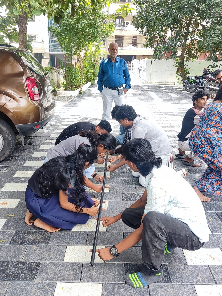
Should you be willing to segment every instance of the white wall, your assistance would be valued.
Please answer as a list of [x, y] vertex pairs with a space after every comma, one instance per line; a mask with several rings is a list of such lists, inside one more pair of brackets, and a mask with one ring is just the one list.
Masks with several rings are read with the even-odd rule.
[[[144, 59], [142, 60], [133, 60], [131, 64], [131, 68], [134, 74], [141, 78], [144, 83], [153, 84], [178, 84], [178, 78], [176, 74], [177, 67], [174, 64], [174, 60], [160, 60]], [[186, 63], [190, 70], [190, 75], [202, 75], [204, 68], [212, 64], [212, 62], [202, 61], [197, 60], [190, 62]], [[218, 68], [222, 68], [222, 63], [217, 62]]]

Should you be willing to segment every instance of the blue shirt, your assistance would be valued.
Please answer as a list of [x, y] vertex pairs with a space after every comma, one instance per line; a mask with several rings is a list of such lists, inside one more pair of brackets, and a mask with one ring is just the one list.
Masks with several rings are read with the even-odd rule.
[[101, 92], [103, 90], [103, 86], [110, 87], [118, 87], [124, 84], [126, 89], [130, 89], [131, 88], [130, 81], [130, 77], [126, 62], [124, 59], [117, 57], [116, 58], [115, 62], [112, 62], [110, 58], [103, 60], [100, 64], [100, 66], [98, 76], [98, 90]]

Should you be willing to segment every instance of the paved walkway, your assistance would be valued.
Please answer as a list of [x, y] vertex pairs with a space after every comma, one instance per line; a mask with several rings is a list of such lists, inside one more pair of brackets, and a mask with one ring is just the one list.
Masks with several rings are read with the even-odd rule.
[[[162, 296], [195, 295], [202, 296], [209, 295], [218, 296], [222, 294], [222, 203], [219, 197], [211, 196], [212, 200], [204, 206], [211, 231], [210, 242], [205, 244], [204, 248], [194, 252], [178, 249], [164, 258], [164, 271], [159, 283], [154, 284], [143, 290], [135, 290], [125, 285], [124, 280], [125, 271], [130, 269], [132, 264], [141, 262], [141, 249], [139, 244], [107, 263], [103, 263], [97, 256], [94, 268], [89, 265], [91, 254], [86, 251], [91, 248], [93, 241], [96, 221], [92, 219], [85, 225], [74, 227], [72, 231], [61, 231], [51, 234], [24, 223], [25, 208], [24, 192], [29, 178], [35, 169], [41, 165], [48, 149], [53, 146], [56, 138], [65, 127], [77, 121], [90, 121], [98, 124], [102, 114], [102, 101], [99, 93], [93, 85], [82, 95], [78, 96], [68, 103], [58, 103], [54, 118], [44, 129], [39, 131], [27, 140], [24, 148], [18, 143], [12, 158], [0, 164], [0, 295], [10, 296], [14, 295], [61, 296], [75, 295], [84, 296], [100, 296], [141, 295]], [[127, 103], [135, 108], [138, 114], [153, 117], [164, 128], [168, 135], [173, 148], [176, 153], [177, 140], [176, 136], [180, 129], [183, 116], [186, 111], [191, 105], [190, 95], [175, 87], [169, 86], [142, 86], [134, 85], [127, 95]], [[143, 189], [138, 183], [137, 179], [132, 177], [127, 167], [123, 167], [112, 173], [107, 182], [111, 187], [105, 195], [107, 211], [102, 215], [115, 215], [133, 203], [142, 194]], [[117, 243], [132, 230], [119, 221], [114, 225], [107, 228], [100, 227], [98, 246], [110, 246]], [[201, 175], [205, 166], [201, 168], [189, 168], [187, 179], [192, 185]], [[111, 121], [114, 134], [118, 133], [119, 126], [117, 122]], [[182, 165], [180, 161], [175, 161], [176, 170], [182, 169]], [[96, 166], [96, 171], [102, 171], [102, 167]]]

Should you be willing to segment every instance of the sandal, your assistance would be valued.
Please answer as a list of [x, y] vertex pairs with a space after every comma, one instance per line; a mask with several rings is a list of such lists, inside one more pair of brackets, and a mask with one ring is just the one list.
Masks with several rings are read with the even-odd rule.
[[183, 160], [184, 165], [194, 167], [201, 167], [201, 166], [200, 162], [199, 164], [194, 164], [194, 161], [190, 162], [184, 160], [184, 162]]
[[187, 156], [185, 154], [183, 155], [179, 154], [175, 154], [175, 157], [179, 159], [183, 159]]

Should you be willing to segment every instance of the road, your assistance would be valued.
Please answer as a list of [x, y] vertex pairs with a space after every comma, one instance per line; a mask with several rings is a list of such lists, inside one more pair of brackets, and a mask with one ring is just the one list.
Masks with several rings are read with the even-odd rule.
[[[195, 295], [202, 296], [209, 295], [218, 296], [222, 294], [222, 203], [219, 197], [211, 196], [212, 200], [204, 205], [211, 233], [210, 240], [202, 249], [194, 252], [177, 249], [171, 254], [164, 257], [164, 271], [158, 282], [142, 290], [134, 290], [124, 284], [124, 273], [131, 268], [133, 264], [141, 262], [141, 249], [139, 244], [107, 263], [103, 263], [97, 256], [94, 267], [89, 266], [90, 254], [88, 250], [92, 247], [96, 220], [90, 219], [86, 225], [73, 227], [73, 231], [62, 231], [52, 234], [25, 224], [24, 217], [26, 209], [24, 195], [28, 179], [36, 168], [43, 163], [47, 150], [54, 145], [55, 139], [65, 127], [77, 121], [90, 121], [97, 124], [100, 120], [102, 115], [102, 101], [100, 95], [95, 86], [91, 86], [84, 94], [78, 96], [68, 103], [58, 102], [53, 120], [41, 130], [27, 139], [24, 147], [18, 143], [12, 157], [0, 164], [0, 295], [9, 296], [13, 295], [64, 296], [75, 295], [88, 296], [122, 296], [141, 295], [162, 296]], [[191, 95], [176, 87], [166, 86], [139, 85], [135, 82], [124, 101], [133, 106], [138, 114], [154, 118], [164, 129], [168, 134], [173, 150], [177, 153], [177, 135], [180, 130], [183, 116], [187, 110], [192, 106]], [[105, 195], [107, 210], [103, 215], [116, 215], [134, 202], [142, 193], [144, 189], [139, 185], [137, 179], [133, 177], [127, 167], [123, 167], [112, 173], [107, 182], [111, 187]], [[107, 228], [100, 227], [98, 246], [110, 246], [117, 243], [133, 230], [124, 225], [121, 220]], [[189, 168], [187, 179], [193, 186], [205, 169], [204, 163], [201, 168]], [[119, 123], [111, 121], [114, 134], [118, 135]], [[175, 160], [175, 169], [180, 170], [183, 166], [180, 160]], [[96, 171], [102, 171], [102, 167], [96, 167]]]

